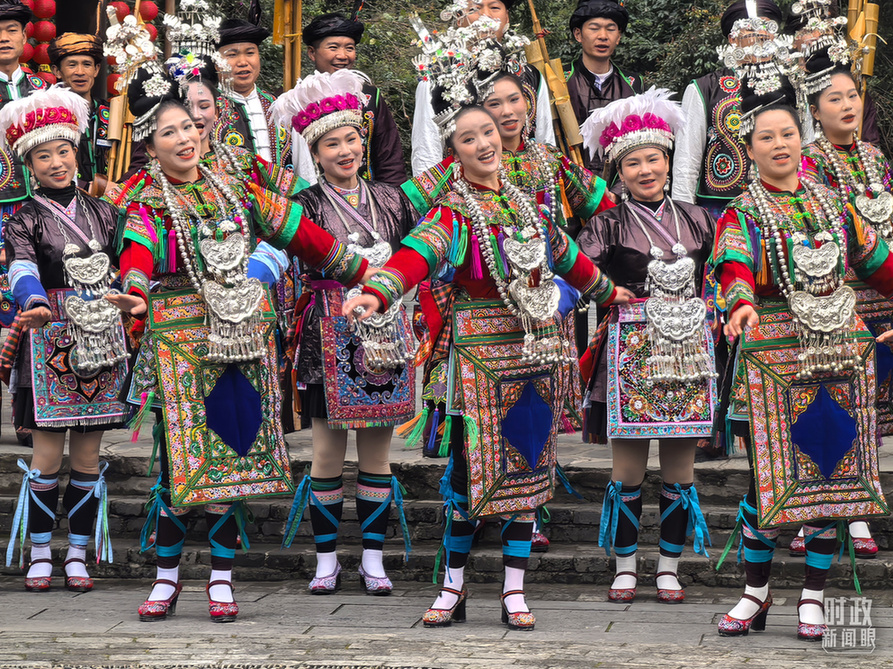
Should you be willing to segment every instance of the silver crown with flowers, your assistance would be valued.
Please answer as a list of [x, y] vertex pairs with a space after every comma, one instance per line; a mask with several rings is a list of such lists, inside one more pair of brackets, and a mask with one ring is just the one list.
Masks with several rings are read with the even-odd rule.
[[798, 0], [792, 7], [793, 14], [804, 17], [804, 23], [795, 33], [794, 40], [803, 56], [804, 69], [811, 57], [825, 50], [833, 66], [819, 72], [809, 73], [805, 71], [800, 86], [800, 93], [807, 97], [830, 86], [831, 73], [838, 67], [853, 63], [857, 72], [860, 70], [863, 51], [858, 45], [847, 38], [846, 33], [847, 18], [842, 16], [831, 16], [831, 0]]
[[222, 18], [211, 14], [211, 4], [206, 0], [181, 0], [177, 15], [165, 14], [163, 20], [167, 36], [171, 44], [173, 55], [165, 64], [170, 74], [178, 83], [183, 90], [196, 75], [196, 70], [209, 60], [218, 70], [220, 92], [227, 97], [231, 92], [232, 67], [215, 46], [220, 38], [219, 30]]
[[[489, 95], [493, 79], [502, 71], [516, 72], [526, 63], [523, 48], [530, 40], [510, 31], [505, 31], [501, 44], [497, 39], [500, 21], [483, 15], [468, 26], [450, 26], [445, 32], [432, 34], [417, 15], [410, 15], [410, 21], [419, 38], [418, 44], [424, 52], [412, 59], [419, 79], [430, 82], [432, 87], [443, 87], [443, 98], [450, 103], [450, 107], [434, 117], [444, 139], [455, 130], [454, 116], [464, 107], [475, 104]], [[442, 12], [441, 18], [463, 18], [467, 12], [467, 3], [453, 3]]]

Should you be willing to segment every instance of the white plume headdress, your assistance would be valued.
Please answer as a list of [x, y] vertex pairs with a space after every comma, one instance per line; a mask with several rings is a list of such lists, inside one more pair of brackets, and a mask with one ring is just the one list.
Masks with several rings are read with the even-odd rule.
[[593, 156], [603, 149], [609, 161], [616, 161], [630, 151], [644, 146], [657, 145], [669, 151], [673, 146], [675, 135], [685, 121], [680, 102], [669, 99], [675, 94], [667, 89], [652, 87], [644, 93], [615, 101], [603, 108], [593, 111], [580, 127], [584, 145]]
[[321, 137], [334, 129], [348, 125], [361, 129], [363, 120], [362, 109], [365, 103], [364, 84], [369, 81], [366, 75], [356, 70], [341, 69], [331, 73], [316, 73], [298, 81], [294, 88], [279, 96], [270, 109], [272, 117], [280, 127], [297, 130], [310, 146]]
[[68, 140], [77, 145], [88, 124], [90, 116], [90, 107], [87, 101], [62, 84], [56, 84], [47, 89], [33, 91], [27, 97], [7, 103], [0, 110], [0, 149], [15, 151], [21, 158], [39, 144], [59, 139]]

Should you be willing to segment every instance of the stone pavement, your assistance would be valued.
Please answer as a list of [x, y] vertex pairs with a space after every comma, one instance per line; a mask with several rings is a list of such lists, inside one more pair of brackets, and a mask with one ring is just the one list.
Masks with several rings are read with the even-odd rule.
[[[390, 598], [365, 597], [358, 589], [348, 588], [328, 597], [309, 596], [305, 582], [236, 583], [241, 612], [238, 622], [216, 625], [209, 620], [203, 582], [187, 582], [174, 618], [152, 624], [139, 622], [135, 609], [149, 589], [149, 582], [98, 580], [93, 593], [71, 594], [58, 587], [47, 593], [26, 593], [19, 578], [0, 578], [0, 667], [274, 667], [399, 667], [450, 669], [509, 668], [577, 669], [596, 667], [792, 667], [802, 662], [807, 667], [893, 667], [893, 592], [867, 593], [873, 600], [869, 618], [877, 636], [874, 653], [826, 652], [821, 645], [796, 639], [796, 591], [777, 591], [765, 631], [742, 638], [719, 638], [716, 623], [737, 599], [738, 592], [706, 588], [688, 588], [686, 602], [676, 605], [659, 604], [650, 588], [643, 588], [637, 601], [627, 605], [607, 602], [605, 587], [529, 586], [529, 601], [538, 618], [535, 632], [510, 631], [499, 622], [498, 586], [472, 584], [467, 623], [443, 629], [425, 629], [419, 619], [436, 594], [436, 586], [399, 582]], [[828, 591], [828, 596], [853, 593]]]

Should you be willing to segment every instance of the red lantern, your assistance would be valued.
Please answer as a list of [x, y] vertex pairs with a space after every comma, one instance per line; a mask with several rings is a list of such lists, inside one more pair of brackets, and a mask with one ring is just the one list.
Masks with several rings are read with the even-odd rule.
[[34, 6], [34, 0], [23, 0], [23, 4], [25, 4], [29, 9], [33, 10]]
[[48, 44], [38, 44], [35, 49], [33, 59], [36, 63], [43, 65], [49, 65], [50, 61], [48, 54]]
[[126, 16], [130, 15], [131, 11], [129, 6], [125, 2], [117, 1], [118, 2], [113, 2], [108, 5], [115, 8], [117, 16], [119, 22], [123, 21]]
[[30, 43], [26, 42], [24, 46], [22, 54], [19, 59], [19, 63], [26, 63], [32, 60], [34, 56], [34, 47]]
[[56, 4], [55, 0], [34, 0], [32, 10], [35, 16], [40, 19], [48, 19], [52, 17], [56, 14]]
[[157, 40], [158, 32], [154, 25], [150, 23], [145, 23], [144, 27], [149, 34], [151, 40], [153, 41]]
[[28, 22], [25, 27], [25, 32], [26, 38], [31, 38], [33, 35], [34, 26], [32, 22]]
[[144, 0], [140, 5], [140, 15], [144, 22], [151, 22], [159, 15], [159, 7], [151, 0]]
[[50, 72], [41, 71], [37, 75], [42, 78], [47, 84], [52, 85], [57, 83], [57, 79], [55, 75]]
[[117, 61], [115, 57], [113, 56], [107, 56], [107, 61], [108, 65], [112, 67], [116, 65], [117, 65]]
[[121, 94], [117, 87], [118, 82], [122, 76], [118, 74], [112, 74], [107, 77], [107, 90], [109, 95], [116, 95]]
[[51, 42], [56, 36], [56, 26], [51, 21], [43, 20], [35, 24], [33, 30], [33, 37], [39, 42]]

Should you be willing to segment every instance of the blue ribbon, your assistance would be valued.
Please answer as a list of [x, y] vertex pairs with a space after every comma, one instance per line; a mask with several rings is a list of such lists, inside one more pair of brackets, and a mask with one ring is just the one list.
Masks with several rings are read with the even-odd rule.
[[679, 500], [684, 510], [688, 511], [688, 523], [685, 535], [693, 534], [693, 548], [696, 553], [709, 557], [705, 544], [712, 546], [709, 530], [700, 507], [699, 499], [694, 484], [688, 488], [682, 488], [677, 482], [674, 489], [680, 496]]
[[105, 461], [99, 461], [100, 470], [98, 479], [94, 481], [70, 481], [70, 484], [75, 484], [80, 488], [90, 490], [90, 494], [85, 494], [67, 514], [70, 520], [91, 496], [98, 498], [97, 514], [94, 538], [96, 553], [97, 563], [102, 559], [109, 563], [113, 562], [113, 552], [110, 537], [108, 514], [108, 497], [107, 486], [104, 474], [110, 465]]
[[[156, 547], [156, 553], [171, 556], [179, 554], [185, 542], [186, 527], [173, 512], [163, 499], [163, 495], [169, 491], [161, 483], [161, 475], [151, 490], [149, 501], [147, 505], [147, 518], [140, 533], [140, 552], [144, 552], [150, 548]], [[157, 546], [157, 535], [150, 545], [149, 538], [154, 527], [157, 531], [158, 522], [163, 509], [166, 515], [183, 533], [183, 538], [172, 547]], [[158, 553], [161, 549], [174, 549], [165, 551]]]
[[598, 546], [605, 548], [606, 555], [610, 557], [611, 549], [614, 544], [619, 521], [619, 514], [621, 510], [638, 530], [639, 522], [622, 500], [622, 481], [610, 481], [607, 486], [603, 502], [602, 513], [600, 521]]
[[555, 470], [556, 476], [563, 485], [567, 493], [583, 501], [584, 496], [573, 487], [562, 467], [556, 463]]
[[301, 482], [297, 488], [294, 498], [287, 520], [283, 535], [282, 548], [287, 548], [291, 546], [297, 531], [303, 518], [304, 511], [309, 501], [311, 479], [309, 473], [305, 472]]
[[16, 534], [19, 533], [19, 567], [23, 569], [24, 563], [23, 556], [25, 539], [27, 532], [29, 520], [29, 504], [28, 499], [29, 493], [39, 507], [51, 517], [55, 518], [55, 513], [50, 511], [30, 490], [30, 482], [40, 477], [41, 473], [39, 469], [29, 469], [23, 459], [17, 459], [17, 465], [24, 473], [13, 521], [9, 544], [6, 555], [6, 567], [11, 566], [15, 550]]
[[412, 549], [407, 520], [405, 515], [404, 500], [405, 489], [395, 476], [392, 476], [392, 496], [398, 511], [404, 543], [404, 562], [408, 562], [408, 556]]

